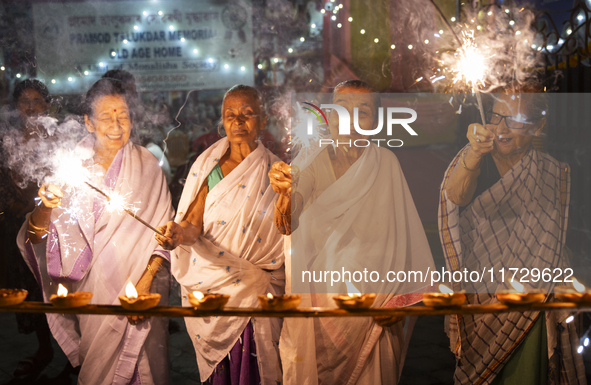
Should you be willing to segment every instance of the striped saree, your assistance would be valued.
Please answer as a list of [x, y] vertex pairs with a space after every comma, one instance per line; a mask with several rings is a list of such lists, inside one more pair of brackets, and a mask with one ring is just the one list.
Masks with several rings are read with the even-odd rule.
[[[459, 207], [446, 198], [446, 187], [454, 168], [458, 165], [463, 149], [456, 156], [446, 171], [441, 188], [439, 211], [439, 230], [447, 267], [451, 271], [462, 270], [487, 272], [482, 282], [453, 284], [455, 290], [466, 290], [469, 304], [491, 304], [497, 301], [494, 293], [498, 290], [507, 289], [513, 273], [509, 268], [527, 269], [568, 268], [565, 244], [570, 190], [570, 178], [568, 166], [532, 148], [523, 158], [496, 183], [477, 197], [460, 213]], [[454, 379], [456, 384], [490, 384], [525, 338], [539, 316], [545, 315], [539, 312], [450, 316], [446, 327], [452, 350], [458, 359]], [[548, 384], [586, 384], [582, 358], [572, 350], [578, 345], [574, 324], [566, 324], [567, 312], [555, 311], [545, 313], [547, 329], [549, 366]], [[535, 284], [529, 276], [529, 287], [552, 291], [554, 283], [540, 281]], [[516, 280], [527, 278], [517, 273]], [[495, 273], [491, 280], [491, 267]]]

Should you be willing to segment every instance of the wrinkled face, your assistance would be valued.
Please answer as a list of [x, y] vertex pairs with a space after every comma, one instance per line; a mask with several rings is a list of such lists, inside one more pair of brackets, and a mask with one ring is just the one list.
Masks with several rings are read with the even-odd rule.
[[227, 136], [230, 143], [235, 144], [245, 143], [254, 144], [259, 136], [260, 131], [264, 129], [266, 124], [267, 118], [263, 115], [256, 97], [246, 92], [238, 92], [229, 95], [225, 98], [222, 109], [223, 114], [222, 119], [223, 125]]
[[[524, 152], [530, 147], [533, 137], [540, 134], [545, 124], [545, 118], [534, 117], [528, 103], [520, 102], [519, 94], [504, 94], [499, 97], [494, 106], [492, 113], [497, 115], [495, 120], [502, 119], [497, 123], [492, 125], [495, 136], [495, 151], [503, 155], [516, 155]], [[522, 128], [512, 128], [509, 126], [522, 126]], [[502, 116], [509, 117], [509, 123], [507, 123], [508, 118], [502, 118]]]
[[36, 117], [43, 114], [47, 113], [48, 109], [48, 104], [43, 97], [40, 92], [34, 89], [28, 88], [23, 91], [20, 96], [16, 104], [16, 106], [24, 122], [27, 118]]
[[333, 140], [346, 141], [364, 138], [367, 139], [367, 135], [361, 135], [354, 129], [354, 108], [358, 108], [358, 121], [360, 129], [369, 130], [374, 129], [377, 125], [377, 109], [375, 105], [374, 99], [370, 94], [369, 90], [350, 88], [347, 87], [334, 94], [332, 103], [345, 107], [349, 113], [350, 121], [350, 135], [339, 136], [339, 116], [336, 110], [331, 111], [328, 118], [329, 123], [328, 127]]
[[130, 114], [127, 103], [124, 97], [120, 95], [108, 95], [98, 98], [94, 103], [92, 116], [85, 115], [85, 123], [88, 131], [95, 134], [96, 138], [95, 148], [106, 150], [117, 151], [123, 147], [129, 139], [131, 131], [131, 121]]

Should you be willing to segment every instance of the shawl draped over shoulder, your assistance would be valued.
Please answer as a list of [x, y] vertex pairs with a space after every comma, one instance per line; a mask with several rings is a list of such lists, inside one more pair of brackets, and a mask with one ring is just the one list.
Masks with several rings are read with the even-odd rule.
[[[478, 196], [460, 213], [459, 207], [447, 198], [446, 187], [454, 169], [458, 164], [465, 147], [456, 156], [446, 171], [441, 188], [439, 210], [439, 231], [448, 270], [453, 272], [458, 270], [479, 271], [493, 269], [495, 279], [491, 282], [490, 276], [481, 283], [462, 282], [453, 286], [455, 290], [466, 289], [469, 304], [489, 304], [498, 302], [494, 294], [497, 290], [509, 288], [509, 280], [513, 273], [509, 268], [518, 268], [517, 281], [527, 271], [559, 268], [563, 271], [569, 266], [565, 242], [570, 194], [570, 175], [568, 166], [533, 148], [495, 184]], [[520, 313], [484, 314], [448, 317], [447, 326], [451, 349], [459, 360], [455, 375], [455, 384], [488, 384], [494, 379], [533, 326], [541, 312], [532, 311]], [[564, 311], [545, 312], [548, 341], [549, 373], [554, 373], [548, 383], [586, 384], [581, 355], [573, 351], [577, 340], [575, 326], [564, 322], [570, 313]], [[537, 283], [529, 279], [529, 286], [552, 291], [554, 283], [541, 280]], [[500, 271], [505, 269], [504, 281]]]
[[[177, 255], [172, 258], [172, 273], [181, 285], [184, 305], [189, 305], [186, 294], [195, 290], [227, 294], [231, 295], [227, 307], [258, 307], [257, 295], [269, 293], [283, 295], [285, 282], [283, 245], [281, 235], [274, 225], [274, 206], [277, 196], [270, 185], [268, 175], [271, 165], [279, 159], [258, 141], [258, 146], [230, 173], [223, 178], [206, 196], [203, 233], [189, 249], [185, 246], [176, 248]], [[245, 317], [211, 317], [207, 318], [186, 318], [185, 322], [196, 352], [197, 361], [202, 381], [208, 379], [216, 366], [229, 352], [239, 338], [249, 320]], [[260, 376], [263, 384], [274, 384], [282, 379], [277, 347], [281, 325], [281, 320], [274, 318], [252, 318]], [[200, 155], [191, 168], [179, 205], [176, 222], [180, 223], [210, 172], [229, 148], [228, 138], [222, 138]]]
[[[399, 307], [412, 305], [422, 299], [422, 291], [430, 285], [425, 281], [387, 282], [386, 277], [387, 272], [414, 271], [426, 279], [429, 269], [435, 268], [425, 233], [397, 158], [391, 151], [371, 144], [340, 178], [336, 179], [330, 163], [327, 146], [309, 156], [295, 159], [293, 164], [299, 167], [301, 172], [297, 188], [304, 198], [304, 210], [299, 219], [299, 226], [286, 241], [286, 250], [292, 250], [291, 254], [286, 253], [287, 292], [302, 294], [302, 306], [335, 307], [331, 293], [344, 293], [352, 291], [342, 283], [331, 287], [329, 283], [304, 280], [302, 271], [376, 271], [381, 275], [377, 282], [355, 280], [354, 284], [361, 293], [379, 293], [372, 307]], [[415, 319], [407, 319], [404, 328], [400, 322], [390, 327], [382, 328], [371, 317], [363, 318], [347, 318], [285, 319], [280, 346], [286, 384], [367, 384], [374, 383], [397, 384]]]
[[[108, 212], [104, 197], [84, 185], [63, 197], [61, 206], [52, 210], [49, 234], [44, 242], [34, 245], [29, 241], [26, 220], [19, 233], [17, 242], [24, 258], [41, 286], [45, 300], [57, 292], [58, 283], [64, 284], [70, 292], [85, 291], [93, 293], [92, 304], [119, 305], [118, 296], [123, 295], [128, 281], [136, 283], [143, 273], [151, 256], [158, 255], [170, 260], [169, 252], [160, 249], [151, 231], [125, 213]], [[46, 314], [53, 335], [74, 367], [82, 364], [79, 376], [79, 383], [102, 384], [125, 384], [133, 382], [168, 384], [167, 320], [160, 317], [154, 317], [132, 326], [124, 316]], [[94, 183], [109, 194], [119, 194], [136, 207], [139, 216], [154, 226], [167, 221], [172, 217], [171, 200], [166, 182], [155, 157], [146, 149], [128, 142], [117, 154], [102, 180], [98, 178]], [[166, 266], [154, 278], [150, 291], [162, 293], [161, 304], [167, 304], [170, 281], [170, 274]], [[76, 150], [87, 150], [91, 155], [95, 136], [89, 135], [78, 144]]]

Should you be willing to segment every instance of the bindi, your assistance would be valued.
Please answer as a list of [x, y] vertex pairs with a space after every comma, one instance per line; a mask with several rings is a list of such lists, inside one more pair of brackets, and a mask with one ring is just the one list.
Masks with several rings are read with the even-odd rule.
[[114, 113], [115, 112], [118, 110], [114, 109]]

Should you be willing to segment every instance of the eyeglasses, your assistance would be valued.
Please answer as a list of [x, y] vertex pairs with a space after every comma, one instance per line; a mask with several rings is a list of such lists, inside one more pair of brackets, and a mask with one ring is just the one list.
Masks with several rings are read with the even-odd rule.
[[499, 125], [504, 118], [505, 122], [508, 128], [515, 129], [523, 129], [527, 125], [531, 125], [537, 123], [537, 121], [528, 121], [524, 119], [525, 117], [518, 118], [511, 116], [506, 116], [502, 115], [492, 112], [488, 112], [486, 118], [487, 122], [491, 124]]

